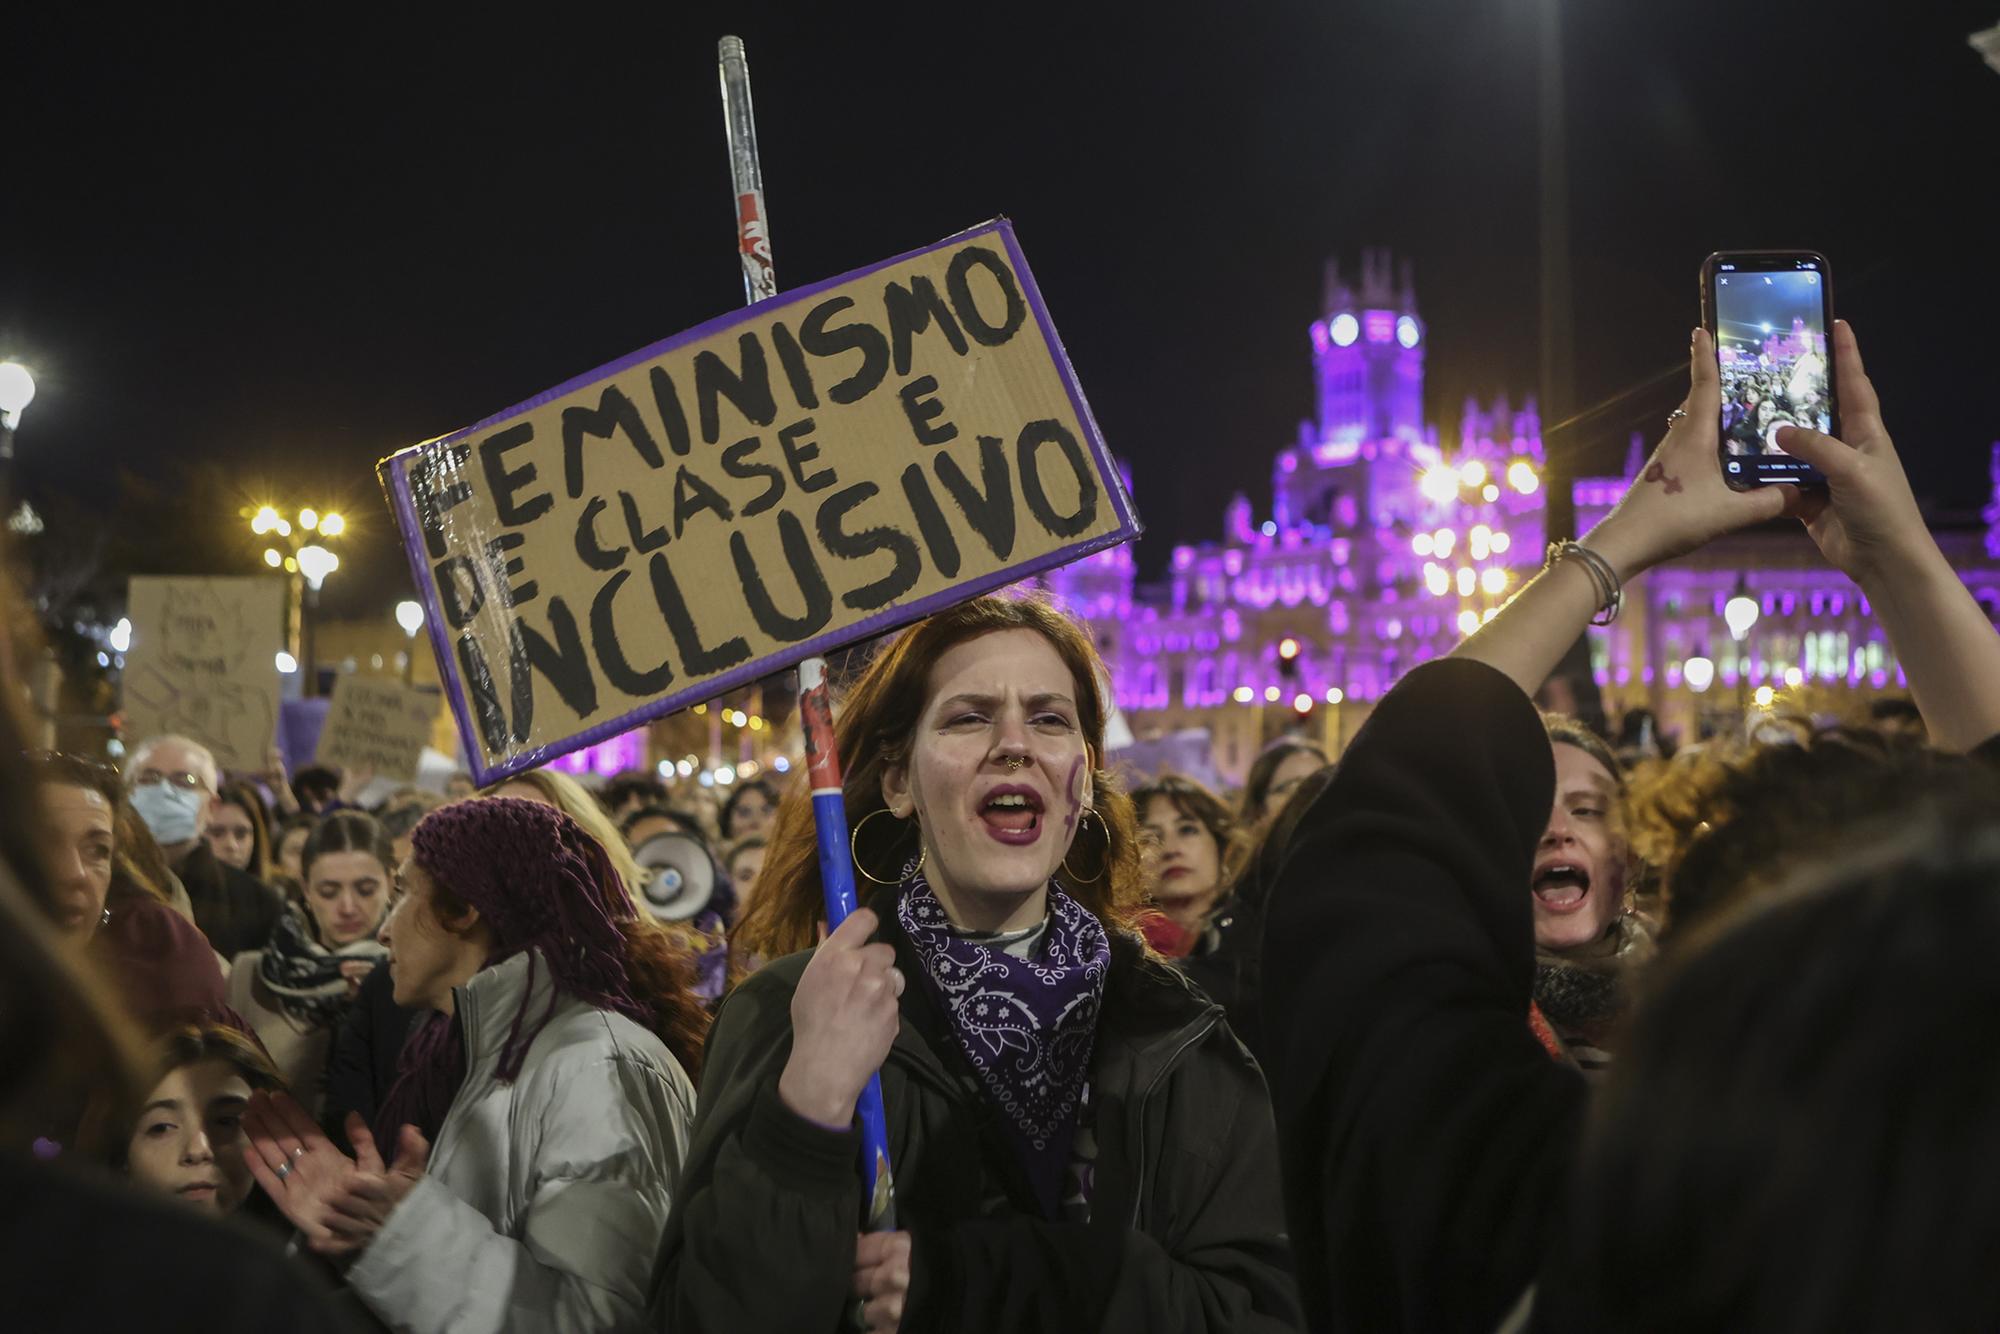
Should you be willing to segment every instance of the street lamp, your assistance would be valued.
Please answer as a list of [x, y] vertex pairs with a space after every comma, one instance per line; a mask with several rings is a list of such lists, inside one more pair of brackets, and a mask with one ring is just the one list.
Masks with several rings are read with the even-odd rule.
[[[1731, 637], [1740, 647], [1761, 615], [1759, 605], [1748, 589], [1746, 576], [1739, 576], [1734, 594], [1724, 606], [1724, 620]], [[1739, 712], [1747, 714], [1748, 671], [1746, 651], [1738, 648], [1738, 690]]]
[[288, 655], [303, 672], [302, 693], [312, 695], [316, 679], [306, 608], [316, 607], [318, 594], [326, 578], [340, 567], [339, 556], [323, 544], [344, 532], [345, 520], [340, 514], [303, 506], [290, 519], [275, 506], [267, 504], [243, 511], [253, 534], [270, 542], [262, 550], [262, 560], [269, 569], [282, 570], [289, 578]]
[[0, 474], [12, 469], [15, 430], [21, 415], [34, 398], [36, 389], [33, 377], [27, 367], [10, 360], [0, 364]]
[[395, 618], [405, 633], [407, 642], [404, 658], [404, 679], [406, 684], [413, 683], [414, 663], [414, 639], [425, 624], [425, 611], [421, 604], [413, 600], [405, 600], [398, 603], [395, 609]]
[[1746, 580], [1739, 579], [1736, 592], [1725, 605], [1723, 615], [1732, 639], [1740, 643], [1744, 641], [1761, 614], [1757, 600], [1749, 594]]

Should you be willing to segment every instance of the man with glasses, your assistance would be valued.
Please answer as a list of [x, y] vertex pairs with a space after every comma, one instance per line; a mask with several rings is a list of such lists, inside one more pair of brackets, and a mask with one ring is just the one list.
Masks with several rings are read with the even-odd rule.
[[201, 744], [183, 736], [167, 735], [145, 740], [132, 753], [126, 772], [130, 803], [154, 837], [189, 895], [197, 925], [223, 959], [266, 946], [282, 909], [279, 893], [253, 876], [217, 861], [200, 833], [218, 796], [219, 776], [213, 755]]

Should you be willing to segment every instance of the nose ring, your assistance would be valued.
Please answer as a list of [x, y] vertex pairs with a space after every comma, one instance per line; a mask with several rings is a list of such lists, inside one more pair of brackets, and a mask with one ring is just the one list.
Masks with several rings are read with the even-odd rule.
[[1010, 771], [1018, 771], [1026, 767], [1030, 762], [1029, 757], [1018, 755], [1004, 756], [1002, 761]]

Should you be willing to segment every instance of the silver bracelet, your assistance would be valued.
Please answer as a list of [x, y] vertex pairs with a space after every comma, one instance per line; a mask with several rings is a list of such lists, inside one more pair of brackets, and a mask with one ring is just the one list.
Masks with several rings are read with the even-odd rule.
[[1562, 560], [1573, 557], [1580, 561], [1595, 589], [1599, 605], [1589, 624], [1600, 626], [1610, 625], [1622, 610], [1622, 588], [1612, 567], [1601, 555], [1574, 541], [1550, 542], [1544, 568], [1550, 568]]

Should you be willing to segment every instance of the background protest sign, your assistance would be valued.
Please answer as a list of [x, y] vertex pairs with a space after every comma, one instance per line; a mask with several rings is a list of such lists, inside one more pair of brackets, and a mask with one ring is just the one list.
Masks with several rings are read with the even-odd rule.
[[571, 381], [467, 429], [395, 454], [380, 465], [474, 775], [482, 785], [780, 669], [1137, 535], [1138, 525], [1118, 472], [1095, 426], [1010, 226], [1003, 219], [918, 251], [736, 311]]
[[128, 614], [133, 627], [123, 675], [124, 735], [130, 745], [168, 732], [188, 736], [208, 746], [222, 770], [263, 772], [280, 708], [276, 655], [282, 646], [284, 589], [278, 577], [171, 578], [137, 577], [130, 581]]
[[324, 724], [319, 735], [316, 758], [322, 765], [339, 766], [347, 775], [369, 771], [380, 777], [413, 781], [423, 749], [430, 742], [438, 710], [437, 696], [389, 678], [343, 674], [336, 679]]

